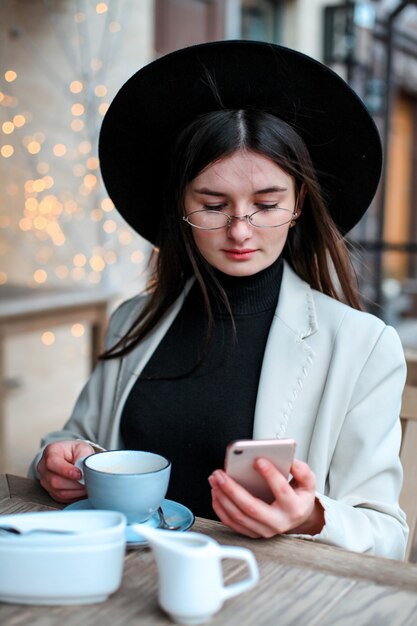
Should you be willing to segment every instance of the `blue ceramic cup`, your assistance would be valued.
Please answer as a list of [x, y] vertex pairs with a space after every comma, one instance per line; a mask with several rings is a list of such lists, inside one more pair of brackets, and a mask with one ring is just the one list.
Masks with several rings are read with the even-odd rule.
[[163, 456], [151, 452], [132, 450], [111, 450], [93, 454], [78, 460], [76, 464], [82, 471], [83, 477], [79, 482], [85, 484], [89, 501], [95, 509], [101, 509], [119, 511], [125, 515], [129, 523], [138, 523], [145, 522], [157, 511], [165, 497], [168, 487], [171, 469], [171, 462]]

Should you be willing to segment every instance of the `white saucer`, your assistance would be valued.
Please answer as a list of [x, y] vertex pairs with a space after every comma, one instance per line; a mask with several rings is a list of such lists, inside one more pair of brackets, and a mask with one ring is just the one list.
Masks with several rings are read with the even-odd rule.
[[[164, 499], [162, 503], [163, 512], [167, 523], [179, 527], [177, 530], [181, 532], [188, 530], [193, 524], [195, 519], [193, 514], [190, 509], [181, 504], [171, 500]], [[127, 548], [130, 549], [147, 546], [149, 542], [138, 533], [133, 530], [130, 526], [126, 526], [126, 536]], [[88, 499], [84, 499], [66, 506], [64, 510], [88, 510], [93, 509]], [[143, 523], [143, 525], [155, 528], [159, 527], [159, 516], [156, 512], [150, 519]]]

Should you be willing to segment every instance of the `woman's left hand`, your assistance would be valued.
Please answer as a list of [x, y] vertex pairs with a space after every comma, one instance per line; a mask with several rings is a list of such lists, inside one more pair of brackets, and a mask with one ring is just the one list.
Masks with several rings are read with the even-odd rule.
[[244, 535], [255, 538], [261, 537], [266, 538], [285, 533], [308, 534], [312, 535], [317, 534], [321, 531], [324, 525], [324, 510], [320, 503], [315, 496], [316, 481], [313, 473], [307, 464], [298, 460], [294, 461], [290, 471], [293, 477], [290, 483], [277, 469], [272, 463], [265, 459], [257, 459], [254, 465], [255, 469], [262, 475], [269, 485], [275, 498], [272, 504], [268, 504], [252, 495], [230, 477], [222, 470], [217, 470], [208, 478], [212, 489], [212, 499], [213, 509], [223, 523], [237, 532]]

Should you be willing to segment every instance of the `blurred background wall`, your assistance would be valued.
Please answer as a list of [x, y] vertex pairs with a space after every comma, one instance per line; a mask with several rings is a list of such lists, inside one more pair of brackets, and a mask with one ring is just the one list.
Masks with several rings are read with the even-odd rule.
[[100, 179], [97, 142], [102, 117], [119, 87], [140, 67], [156, 57], [186, 45], [218, 39], [256, 39], [290, 46], [327, 63], [348, 80], [369, 108], [381, 132], [386, 157], [380, 189], [367, 215], [349, 236], [367, 308], [398, 328], [406, 350], [417, 350], [417, 187], [416, 183], [417, 143], [417, 3], [392, 0], [107, 0], [0, 0], [0, 380], [2, 387], [0, 410], [0, 466], [10, 471], [24, 473], [43, 433], [63, 425], [98, 353], [107, 316], [121, 300], [144, 288], [151, 246], [132, 231], [118, 215]]

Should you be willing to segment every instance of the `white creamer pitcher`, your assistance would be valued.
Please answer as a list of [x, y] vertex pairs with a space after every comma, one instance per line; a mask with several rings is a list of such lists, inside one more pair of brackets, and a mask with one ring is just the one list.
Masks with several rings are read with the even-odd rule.
[[[258, 567], [254, 556], [250, 550], [241, 547], [223, 546], [204, 534], [192, 532], [180, 533], [140, 526], [137, 531], [148, 540], [155, 556], [159, 574], [159, 603], [162, 609], [167, 612], [174, 621], [180, 624], [189, 625], [201, 624], [209, 620], [222, 606], [224, 601], [253, 587], [259, 579]], [[221, 560], [227, 558], [243, 560], [248, 565], [249, 575], [246, 579], [224, 586]]]

